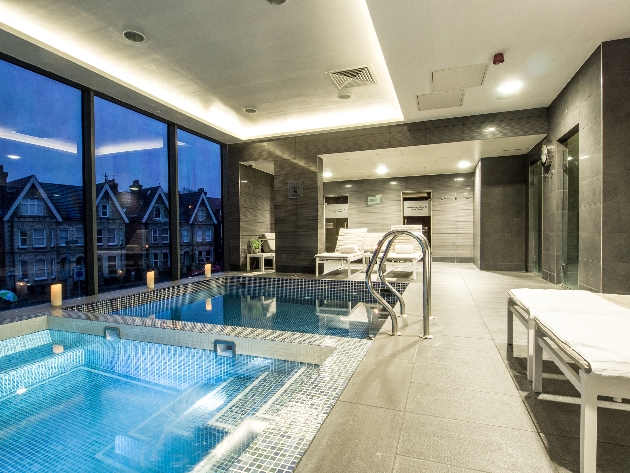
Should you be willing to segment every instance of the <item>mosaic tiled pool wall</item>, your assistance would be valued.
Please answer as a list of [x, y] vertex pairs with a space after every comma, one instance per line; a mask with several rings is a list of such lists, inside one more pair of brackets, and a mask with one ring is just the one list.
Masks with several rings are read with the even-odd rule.
[[[377, 303], [370, 293], [364, 281], [358, 281], [306, 279], [266, 278], [243, 276], [224, 276], [186, 284], [165, 288], [69, 307], [68, 310], [105, 314], [112, 313], [145, 304], [159, 302], [163, 302], [162, 311], [172, 308], [183, 302], [192, 302], [223, 294], [235, 294], [244, 289], [253, 295], [260, 295], [290, 299], [302, 299], [306, 297], [319, 300], [357, 301]], [[389, 304], [395, 304], [397, 299], [379, 282], [374, 282], [374, 288], [379, 291]], [[409, 283], [397, 282], [391, 282], [392, 287], [400, 293], [404, 292]]]
[[[214, 464], [212, 471], [276, 473], [292, 472], [372, 343], [365, 340], [307, 334], [292, 334], [295, 342], [334, 349], [332, 353], [317, 369], [312, 371], [300, 381], [299, 386], [292, 389], [285, 402], [266, 412], [268, 423], [262, 432], [235, 458], [231, 458], [228, 464]], [[125, 363], [113, 366], [105, 361], [108, 357], [97, 349], [91, 353], [91, 348], [85, 349], [82, 362], [107, 369], [112, 369], [153, 382], [163, 380], [166, 374], [170, 376], [181, 371], [175, 378], [178, 386], [183, 386], [199, 377], [207, 375], [203, 368], [182, 366], [180, 354], [188, 350], [177, 347], [164, 347], [156, 345], [157, 352], [147, 356], [137, 353], [133, 348], [123, 348], [123, 354], [135, 360], [139, 358], [139, 367], [131, 368]], [[42, 333], [31, 335], [30, 343], [34, 345], [56, 341], [66, 346], [67, 352], [72, 353], [74, 344], [89, 342], [102, 343], [104, 337], [49, 331], [49, 338], [42, 337]], [[134, 447], [123, 442], [127, 437], [117, 440], [116, 450], [123, 451]], [[278, 370], [293, 369], [299, 365], [276, 361]], [[229, 365], [215, 369], [214, 376], [221, 377], [230, 370]], [[173, 358], [166, 370], [158, 369], [163, 361], [157, 362], [157, 354], [160, 359]], [[116, 346], [123, 347], [139, 342], [118, 340]], [[4, 341], [6, 354], [17, 349]], [[255, 359], [252, 357], [247, 369], [256, 370]], [[268, 339], [282, 334], [267, 333]], [[216, 355], [206, 353], [200, 357]], [[16, 387], [12, 382], [10, 389]]]

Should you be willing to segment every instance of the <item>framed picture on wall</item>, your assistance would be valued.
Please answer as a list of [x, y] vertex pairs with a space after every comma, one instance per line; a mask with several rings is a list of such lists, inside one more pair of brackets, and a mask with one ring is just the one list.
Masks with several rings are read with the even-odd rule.
[[366, 206], [370, 206], [381, 205], [382, 201], [382, 195], [369, 195], [367, 196], [366, 197]]

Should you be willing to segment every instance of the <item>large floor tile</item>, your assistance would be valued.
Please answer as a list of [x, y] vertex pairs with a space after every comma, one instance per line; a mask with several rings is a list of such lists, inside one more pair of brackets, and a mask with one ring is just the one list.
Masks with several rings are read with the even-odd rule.
[[492, 340], [471, 338], [467, 337], [459, 337], [444, 335], [439, 336], [427, 341], [427, 346], [435, 348], [475, 351], [489, 351], [496, 352], [497, 348]]
[[372, 344], [366, 356], [371, 357], [388, 358], [400, 360], [404, 360], [414, 362], [416, 355], [416, 350], [421, 338], [417, 336], [392, 336], [379, 334]]
[[407, 400], [406, 411], [429, 415], [517, 429], [535, 431], [535, 427], [521, 398], [516, 396], [511, 396], [475, 391], [443, 387], [436, 390], [435, 386], [411, 383]]
[[394, 467], [393, 473], [469, 473], [473, 473], [476, 471], [440, 463], [426, 461], [400, 455], [397, 455]]
[[461, 366], [454, 365], [427, 364], [415, 363], [411, 382], [436, 386], [441, 386], [500, 394], [516, 396], [520, 395], [511, 377], [506, 368], [501, 370], [489, 369], [483, 369], [479, 367]]
[[477, 352], [472, 357], [470, 351], [458, 350], [453, 350], [429, 347], [425, 344], [420, 344], [416, 352], [416, 361], [425, 364], [425, 363], [458, 366], [466, 366], [472, 369], [482, 368], [480, 369], [505, 370], [505, 363], [497, 351]]
[[525, 431], [410, 413], [405, 413], [400, 442], [398, 448], [398, 454], [475, 470], [500, 473], [551, 473], [553, 470], [546, 451], [537, 433]]
[[384, 358], [377, 358], [365, 357], [343, 392], [340, 400], [348, 402], [392, 409], [403, 410], [406, 404], [407, 394], [413, 368], [413, 364], [407, 361]]
[[[579, 445], [579, 439], [568, 437], [549, 435], [542, 435], [543, 440], [549, 452], [550, 459], [555, 465], [558, 473], [580, 473]], [[628, 473], [630, 470], [630, 447], [599, 442], [597, 449], [597, 473]]]
[[392, 470], [396, 454], [396, 445], [401, 428], [403, 417], [403, 412], [342, 402], [340, 401], [335, 406], [296, 468], [296, 473], [331, 473], [335, 472], [354, 473], [384, 473]]

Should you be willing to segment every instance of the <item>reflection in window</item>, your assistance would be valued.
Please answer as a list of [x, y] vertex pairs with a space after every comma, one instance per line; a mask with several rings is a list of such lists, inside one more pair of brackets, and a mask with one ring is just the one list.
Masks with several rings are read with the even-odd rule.
[[67, 228], [60, 228], [59, 231], [59, 242], [60, 246], [66, 246], [69, 239], [69, 229]]
[[[99, 202], [98, 213], [106, 233], [97, 235], [99, 254], [104, 258], [105, 268], [99, 269], [99, 292], [121, 287], [144, 284], [146, 271], [153, 267], [160, 269], [157, 279], [170, 279], [169, 266], [160, 268], [154, 258], [154, 245], [162, 245], [160, 229], [148, 227], [155, 219], [164, 222], [168, 221], [168, 165], [166, 141], [167, 126], [163, 123], [121, 106], [100, 98], [95, 98], [96, 193], [108, 202]], [[112, 227], [106, 229], [105, 222]], [[102, 245], [105, 237], [107, 245]]]
[[33, 246], [36, 247], [45, 247], [46, 245], [46, 233], [44, 228], [37, 228], [33, 229]]
[[27, 248], [28, 246], [28, 234], [26, 229], [19, 229], [19, 247], [22, 248]]
[[40, 280], [47, 279], [47, 269], [46, 260], [35, 260], [34, 263], [34, 270], [33, 274], [34, 276], [34, 280]]
[[97, 229], [96, 239], [97, 241], [97, 245], [103, 245], [103, 229]]
[[[48, 264], [66, 254], [66, 248], [56, 247], [54, 236], [61, 226], [74, 226], [83, 222], [82, 166], [81, 152], [81, 94], [79, 90], [7, 62], [0, 60], [0, 177], [0, 208], [4, 208], [5, 242], [15, 242], [0, 246], [0, 290], [9, 290], [17, 295], [17, 305], [49, 301], [52, 268], [48, 271]], [[69, 293], [72, 298], [78, 295], [77, 286], [71, 283]], [[37, 247], [37, 254], [31, 249]]]
[[21, 205], [21, 209], [22, 215], [39, 216], [43, 216], [43, 201], [40, 199], [23, 199]]
[[[178, 148], [179, 178], [178, 187], [180, 203], [180, 219], [179, 223], [182, 230], [182, 239], [180, 243], [181, 272], [182, 276], [191, 271], [193, 265], [209, 262], [222, 264], [221, 224], [222, 220], [221, 187], [221, 150], [219, 145], [210, 141], [178, 129]], [[189, 260], [195, 255], [194, 261]]]
[[83, 246], [84, 244], [84, 231], [83, 227], [76, 227], [75, 230], [75, 238], [77, 241], [77, 246]]

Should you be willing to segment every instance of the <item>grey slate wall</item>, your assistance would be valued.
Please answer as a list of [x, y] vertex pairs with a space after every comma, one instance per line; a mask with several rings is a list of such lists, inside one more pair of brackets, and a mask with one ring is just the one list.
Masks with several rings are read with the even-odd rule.
[[562, 205], [563, 199], [562, 162], [555, 151], [556, 143], [579, 124], [580, 173], [579, 199], [580, 203], [579, 238], [580, 256], [578, 268], [579, 288], [601, 292], [601, 230], [602, 150], [601, 93], [601, 46], [588, 59], [551, 104], [549, 108], [549, 134], [542, 142], [554, 149], [553, 161], [551, 167], [545, 170], [543, 182], [543, 254], [542, 277], [555, 284], [561, 284], [562, 242]]
[[[385, 232], [390, 230], [392, 225], [399, 225], [403, 223], [401, 193], [405, 191], [432, 191], [432, 256], [435, 261], [472, 262], [473, 252], [473, 173], [460, 174], [434, 175], [328, 182], [324, 183], [324, 195], [349, 195], [349, 228], [368, 228], [368, 232]], [[367, 207], [365, 203], [367, 195], [382, 194], [382, 205]]]
[[[322, 133], [263, 141], [229, 144], [226, 167], [227, 200], [224, 204], [226, 216], [226, 267], [234, 270], [243, 269], [241, 261], [241, 250], [238, 169], [239, 163], [258, 160], [273, 161], [276, 175], [274, 192], [276, 243], [276, 264], [279, 272], [314, 272], [314, 255], [324, 249], [322, 161], [320, 155], [327, 154], [430, 144], [547, 133], [547, 108], [533, 109], [413, 123]], [[446, 245], [459, 247], [454, 251], [471, 256], [472, 234], [468, 241], [462, 238], [445, 236], [466, 233], [462, 228], [471, 223], [432, 229], [444, 235], [443, 241]], [[287, 198], [287, 180], [302, 180], [304, 184], [304, 198], [296, 200]], [[493, 132], [484, 131], [489, 127], [496, 128]], [[438, 242], [435, 250], [440, 251]]]
[[527, 271], [528, 229], [528, 195], [529, 161], [526, 155], [516, 156], [482, 158], [478, 166], [479, 180], [478, 190], [480, 194], [479, 203], [479, 254], [478, 267], [483, 270], [506, 271]]
[[[603, 158], [602, 189], [601, 197], [603, 201], [601, 230], [602, 234], [602, 292], [630, 294], [630, 110], [630, 38], [602, 43], [602, 122], [601, 126]], [[599, 100], [599, 94], [593, 100]], [[581, 256], [585, 253], [580, 248]]]
[[275, 231], [274, 200], [274, 175], [241, 164], [239, 168], [240, 176], [240, 233], [241, 263], [245, 260], [248, 241], [261, 235], [263, 233]]

